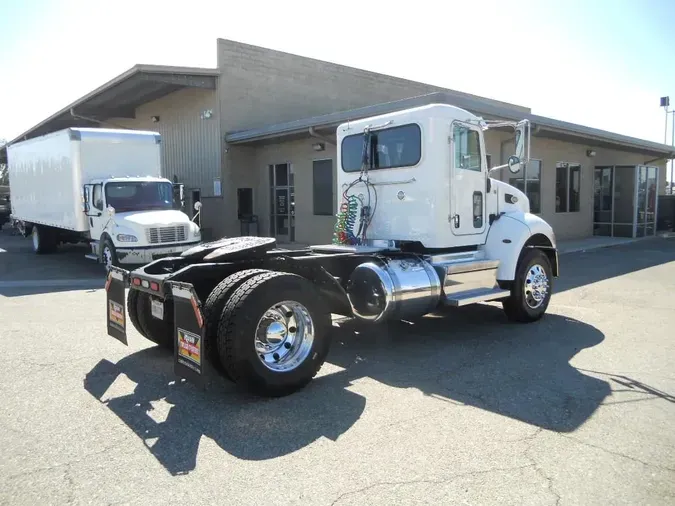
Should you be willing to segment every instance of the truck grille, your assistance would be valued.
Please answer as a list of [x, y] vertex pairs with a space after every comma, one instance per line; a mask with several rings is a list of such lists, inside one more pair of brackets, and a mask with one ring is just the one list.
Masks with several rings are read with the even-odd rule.
[[156, 227], [147, 229], [146, 232], [148, 242], [152, 244], [157, 244], [177, 242], [185, 241], [187, 234], [187, 226], [169, 226], [167, 227]]

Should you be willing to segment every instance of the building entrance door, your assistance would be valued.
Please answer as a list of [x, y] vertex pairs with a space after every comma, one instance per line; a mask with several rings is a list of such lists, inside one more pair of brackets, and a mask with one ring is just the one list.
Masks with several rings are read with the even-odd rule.
[[593, 234], [599, 236], [622, 237], [642, 237], [655, 234], [658, 167], [636, 166], [597, 166], [594, 170], [594, 201]]
[[269, 165], [270, 197], [270, 235], [276, 238], [278, 242], [283, 243], [295, 242], [295, 209], [294, 176], [290, 162], [281, 164]]
[[656, 224], [656, 209], [658, 190], [658, 167], [637, 166], [637, 201], [635, 221], [635, 237], [655, 236]]

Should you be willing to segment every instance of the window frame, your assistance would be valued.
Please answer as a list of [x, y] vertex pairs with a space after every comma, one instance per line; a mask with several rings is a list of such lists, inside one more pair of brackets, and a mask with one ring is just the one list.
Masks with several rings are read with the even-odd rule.
[[[400, 125], [396, 125], [384, 128], [377, 128], [373, 130], [373, 133], [379, 133], [410, 127], [415, 127], [417, 131], [417, 138], [419, 146], [419, 155], [417, 159], [414, 163], [410, 164], [393, 165], [389, 166], [368, 168], [369, 171], [394, 169], [407, 168], [413, 168], [419, 165], [424, 156], [423, 130], [421, 124], [417, 122], [407, 122]], [[355, 174], [361, 171], [361, 165], [358, 169], [350, 170], [345, 169], [344, 160], [345, 160], [344, 151], [345, 141], [353, 137], [362, 137], [365, 132], [359, 132], [343, 137], [340, 143], [340, 169], [347, 174]]]
[[[104, 191], [102, 183], [96, 183], [92, 185], [92, 193], [91, 191], [92, 199], [92, 207], [102, 212], [105, 205]], [[98, 201], [95, 195], [96, 195], [97, 187], [100, 193]], [[100, 202], [100, 207], [96, 204]]]
[[535, 181], [539, 183], [539, 187], [538, 191], [539, 197], [539, 208], [535, 211], [531, 209], [530, 212], [533, 214], [538, 215], [542, 213], [542, 175], [544, 171], [543, 168], [543, 159], [539, 158], [529, 158], [528, 164], [532, 162], [539, 162], [539, 174], [538, 178], [526, 177], [524, 176], [529, 176], [529, 171], [526, 171], [526, 174], [519, 176], [509, 173], [509, 175], [507, 183], [512, 186], [517, 187], [512, 181], [523, 181], [523, 192], [527, 198], [531, 201], [530, 197], [527, 190], [528, 186], [527, 183], [530, 182]]
[[[331, 157], [327, 157], [323, 158], [317, 158], [312, 160], [312, 194], [313, 200], [312, 204], [314, 216], [333, 216], [336, 214], [335, 203], [336, 188], [334, 174], [334, 159]], [[316, 183], [315, 171], [317, 162], [330, 162], [330, 192], [331, 196], [330, 201], [330, 212], [317, 212]]]
[[[456, 169], [466, 170], [479, 173], [483, 171], [483, 150], [481, 144], [481, 137], [479, 129], [472, 125], [459, 121], [454, 121], [452, 125], [453, 157], [453, 163]], [[475, 134], [477, 138], [477, 149], [478, 165], [476, 166], [463, 167], [461, 164], [457, 165], [458, 150], [465, 148], [468, 155], [469, 153], [469, 135]], [[463, 138], [466, 139], [465, 143], [460, 139], [456, 139], [456, 132], [458, 129], [465, 130], [468, 134]]]
[[[556, 214], [560, 214], [579, 213], [581, 210], [581, 188], [582, 164], [578, 162], [557, 161], [555, 167], [555, 183], [554, 187], [555, 203], [554, 210]], [[565, 193], [565, 206], [564, 210], [559, 210], [557, 201], [558, 195], [558, 173], [559, 169], [564, 169]], [[572, 193], [572, 175], [575, 169], [578, 173], [578, 183], [576, 209], [572, 210], [570, 205], [572, 201], [571, 197]]]

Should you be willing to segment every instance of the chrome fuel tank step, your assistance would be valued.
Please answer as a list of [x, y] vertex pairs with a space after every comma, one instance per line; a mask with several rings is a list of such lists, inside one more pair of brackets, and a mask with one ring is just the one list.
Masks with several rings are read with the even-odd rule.
[[431, 256], [428, 260], [436, 271], [441, 281], [444, 296], [449, 296], [475, 290], [490, 290], [497, 287], [496, 275], [500, 262], [496, 260], [485, 259], [475, 254], [462, 254], [464, 255]]
[[505, 298], [510, 295], [510, 291], [502, 289], [497, 287], [498, 288], [485, 288], [471, 289], [445, 296], [443, 299], [444, 304], [450, 306], [458, 307], [481, 302], [485, 302]]

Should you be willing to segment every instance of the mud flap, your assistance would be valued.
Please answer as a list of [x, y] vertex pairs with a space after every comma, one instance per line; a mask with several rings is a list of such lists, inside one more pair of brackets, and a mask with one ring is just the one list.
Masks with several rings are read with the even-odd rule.
[[128, 272], [123, 269], [112, 267], [109, 271], [105, 284], [107, 304], [107, 323], [108, 335], [118, 340], [128, 346], [126, 331], [126, 316], [125, 291], [127, 276]]
[[188, 283], [176, 282], [168, 282], [173, 297], [174, 309], [174, 374], [187, 380], [204, 389], [206, 388], [206, 374], [207, 362], [205, 358], [205, 328], [201, 302], [192, 285]]

